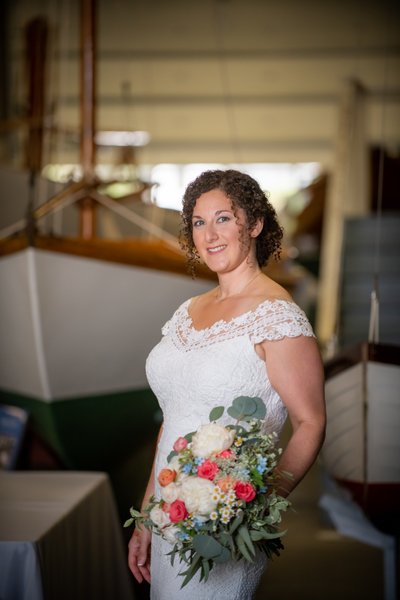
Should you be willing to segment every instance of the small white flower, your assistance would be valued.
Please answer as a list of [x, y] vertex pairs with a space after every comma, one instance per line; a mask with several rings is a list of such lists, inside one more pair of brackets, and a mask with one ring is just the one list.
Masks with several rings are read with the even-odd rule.
[[232, 490], [230, 490], [227, 495], [227, 501], [232, 502], [234, 502], [236, 499], [236, 495], [234, 491]]
[[215, 423], [210, 423], [200, 427], [200, 428], [193, 436], [191, 444], [191, 449], [194, 456], [206, 458], [210, 457], [213, 454], [221, 452], [227, 449], [232, 445], [235, 435], [234, 431], [228, 429]]
[[217, 519], [218, 519], [218, 513], [216, 511], [212, 511], [210, 514], [210, 519], [214, 521]]
[[221, 521], [224, 525], [225, 524], [229, 523], [230, 519], [230, 517], [228, 516], [223, 516], [221, 517]]

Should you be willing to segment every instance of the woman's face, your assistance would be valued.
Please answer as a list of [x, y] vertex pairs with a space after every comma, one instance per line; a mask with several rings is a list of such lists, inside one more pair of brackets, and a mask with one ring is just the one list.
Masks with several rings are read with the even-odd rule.
[[231, 201], [222, 190], [214, 189], [199, 196], [193, 209], [192, 222], [192, 233], [194, 243], [200, 257], [211, 270], [217, 273], [223, 273], [232, 271], [246, 260], [249, 254], [255, 253], [255, 243], [248, 232], [246, 214], [242, 208], [233, 207]]

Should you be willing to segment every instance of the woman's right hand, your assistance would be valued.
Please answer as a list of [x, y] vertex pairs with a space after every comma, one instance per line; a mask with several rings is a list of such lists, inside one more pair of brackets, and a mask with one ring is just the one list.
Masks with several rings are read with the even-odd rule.
[[150, 559], [151, 537], [151, 532], [144, 528], [136, 527], [128, 544], [128, 564], [130, 569], [136, 580], [140, 583], [145, 579], [149, 584], [151, 579], [150, 572]]

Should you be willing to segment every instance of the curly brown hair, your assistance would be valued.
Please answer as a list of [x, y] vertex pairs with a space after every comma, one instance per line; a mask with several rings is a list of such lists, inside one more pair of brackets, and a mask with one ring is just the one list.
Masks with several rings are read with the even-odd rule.
[[259, 267], [263, 267], [271, 257], [279, 260], [281, 249], [281, 242], [284, 231], [278, 222], [276, 212], [257, 182], [249, 175], [233, 169], [227, 170], [209, 170], [202, 173], [192, 182], [187, 186], [183, 199], [183, 208], [181, 214], [182, 223], [180, 235], [181, 246], [186, 253], [190, 271], [194, 274], [195, 264], [200, 260], [193, 241], [193, 234], [192, 217], [195, 204], [200, 195], [215, 189], [222, 190], [231, 201], [234, 209], [238, 207], [245, 211], [247, 223], [247, 231], [251, 232], [260, 218], [263, 222], [263, 227], [256, 239], [256, 256]]

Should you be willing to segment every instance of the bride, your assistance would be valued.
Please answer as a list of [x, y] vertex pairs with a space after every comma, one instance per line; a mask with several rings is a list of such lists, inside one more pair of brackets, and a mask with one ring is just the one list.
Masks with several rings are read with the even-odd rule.
[[[287, 496], [304, 476], [315, 460], [323, 441], [325, 426], [322, 364], [314, 335], [305, 314], [293, 301], [287, 291], [260, 270], [272, 256], [279, 256], [282, 231], [273, 208], [256, 181], [246, 174], [233, 170], [205, 171], [187, 187], [183, 201], [183, 242], [191, 268], [200, 258], [218, 277], [218, 287], [184, 302], [162, 329], [163, 338], [149, 355], [146, 365], [147, 377], [163, 412], [163, 423], [159, 434], [156, 455], [143, 501], [145, 507], [151, 495], [160, 496], [159, 485], [155, 477], [177, 438], [207, 422], [210, 410], [217, 405], [229, 406], [236, 396], [261, 397], [266, 406], [265, 430], [280, 432], [288, 414], [292, 428], [292, 434], [278, 465], [278, 472], [289, 471], [294, 478], [281, 483], [280, 494]], [[241, 561], [215, 565], [206, 584], [194, 578], [181, 590], [180, 564], [170, 565], [170, 544], [143, 528], [136, 528], [129, 543], [128, 565], [137, 581], [150, 581], [152, 600], [188, 599], [249, 600], [253, 595], [266, 564], [265, 556], [260, 552], [253, 563]]]

